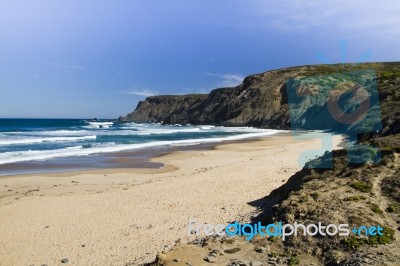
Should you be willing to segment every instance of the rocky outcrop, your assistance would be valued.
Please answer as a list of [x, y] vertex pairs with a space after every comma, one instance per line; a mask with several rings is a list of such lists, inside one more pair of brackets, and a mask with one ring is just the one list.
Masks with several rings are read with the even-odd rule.
[[143, 122], [158, 123], [158, 122], [170, 124], [182, 123], [182, 121], [187, 121], [188, 114], [189, 110], [195, 108], [204, 101], [207, 97], [207, 95], [201, 94], [194, 94], [190, 95], [176, 96], [172, 95], [156, 96], [147, 97], [145, 101], [140, 101], [135, 111], [123, 117], [119, 117], [119, 121], [126, 122]]
[[[279, 129], [299, 128], [304, 129], [329, 129], [337, 131], [352, 131], [358, 133], [378, 131], [382, 129], [386, 132], [392, 132], [399, 129], [400, 125], [396, 118], [400, 113], [400, 109], [396, 101], [400, 96], [397, 88], [400, 84], [400, 63], [364, 63], [358, 64], [320, 65], [294, 67], [270, 71], [246, 77], [241, 84], [233, 88], [221, 88], [213, 90], [207, 95], [198, 94], [192, 95], [158, 96], [149, 97], [139, 103], [135, 111], [118, 119], [124, 122], [159, 122], [167, 124], [205, 124], [229, 126], [249, 126]], [[347, 114], [353, 112], [365, 98], [366, 93], [370, 94], [369, 111], [360, 123], [337, 123], [346, 120]], [[344, 91], [349, 102], [332, 111], [332, 102], [338, 106]], [[384, 125], [380, 124], [382, 114]], [[338, 112], [333, 117], [331, 112]], [[386, 116], [390, 110], [391, 117]]]

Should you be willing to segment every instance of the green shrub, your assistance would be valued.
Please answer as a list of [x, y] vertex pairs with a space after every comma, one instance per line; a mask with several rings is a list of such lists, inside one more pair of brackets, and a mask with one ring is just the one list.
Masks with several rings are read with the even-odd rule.
[[357, 238], [353, 236], [350, 236], [341, 241], [348, 249], [356, 250], [354, 249], [356, 249], [361, 245], [363, 244], [363, 240], [359, 238]]
[[272, 257], [278, 257], [278, 254], [274, 252], [272, 252], [267, 256]]
[[309, 195], [315, 200], [317, 200], [319, 197], [320, 196], [318, 192], [314, 192]]
[[270, 236], [269, 238], [268, 236], [268, 241], [274, 243], [278, 240], [279, 237], [275, 236]]
[[230, 238], [225, 241], [227, 244], [232, 244], [236, 241], [232, 238]]
[[234, 247], [236, 248], [228, 249], [224, 250], [225, 253], [229, 254], [233, 254], [239, 252], [241, 249], [237, 247]]
[[384, 79], [390, 79], [400, 76], [400, 72], [392, 72], [386, 71], [388, 72], [384, 72], [381, 74], [381, 78]]
[[362, 181], [356, 181], [349, 185], [353, 188], [359, 191], [364, 192], [366, 193], [371, 192], [372, 188], [372, 185]]
[[300, 203], [304, 203], [309, 201], [309, 199], [307, 195], [302, 195], [299, 200]]
[[347, 197], [343, 200], [348, 201], [353, 201], [357, 202], [361, 200], [365, 200], [367, 198], [361, 195], [356, 195], [354, 196]]
[[399, 204], [389, 204], [388, 209], [387, 207], [387, 212], [391, 213], [395, 213], [399, 212], [400, 208]]
[[363, 240], [365, 239], [358, 238], [354, 236], [351, 236], [341, 241], [348, 248], [354, 250], [356, 249], [363, 244], [373, 245], [386, 244], [391, 243], [394, 239], [394, 230], [388, 227], [384, 226], [383, 229], [382, 235], [379, 235], [369, 236], [368, 239]]
[[368, 238], [367, 243], [371, 245], [383, 244], [387, 244], [394, 240], [394, 230], [391, 229], [391, 228], [384, 226], [383, 229], [383, 235], [379, 235], [371, 236]]
[[371, 204], [370, 205], [370, 209], [374, 212], [380, 214], [384, 213], [383, 212], [379, 206], [378, 204], [373, 203]]
[[300, 259], [296, 256], [292, 257], [291, 257], [288, 262], [288, 265], [291, 266], [300, 264]]

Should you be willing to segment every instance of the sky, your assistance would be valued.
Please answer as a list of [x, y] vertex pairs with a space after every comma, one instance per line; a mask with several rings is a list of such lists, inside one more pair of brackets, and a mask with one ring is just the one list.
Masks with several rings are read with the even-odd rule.
[[245, 76], [279, 68], [308, 64], [377, 61], [400, 61], [400, 1], [341, 0], [335, 1], [202, 0], [58, 0], [33, 0], [2, 0], [0, 6], [0, 118], [116, 118], [134, 110], [138, 102], [151, 95], [172, 94], [206, 93], [215, 88], [239, 85]]

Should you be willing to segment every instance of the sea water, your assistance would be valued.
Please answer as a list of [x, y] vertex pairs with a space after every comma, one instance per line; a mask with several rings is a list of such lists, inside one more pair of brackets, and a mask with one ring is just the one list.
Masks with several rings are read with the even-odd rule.
[[170, 125], [139, 123], [120, 123], [119, 121], [105, 120], [63, 119], [0, 119], [0, 166], [5, 165], [26, 163], [31, 164], [40, 163], [65, 162], [69, 160], [84, 162], [90, 162], [91, 158], [96, 158], [100, 155], [128, 151], [132, 153], [145, 151], [146, 149], [161, 150], [170, 147], [198, 145], [204, 143], [215, 143], [227, 140], [236, 140], [266, 136], [277, 133], [277, 130], [250, 128], [252, 127], [227, 127], [203, 125]]

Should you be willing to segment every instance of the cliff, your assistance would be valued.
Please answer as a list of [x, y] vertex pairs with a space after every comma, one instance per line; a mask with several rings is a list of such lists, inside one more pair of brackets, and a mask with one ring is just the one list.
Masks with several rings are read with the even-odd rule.
[[170, 124], [182, 123], [182, 121], [187, 121], [188, 112], [197, 106], [204, 101], [207, 97], [207, 95], [201, 94], [192, 94], [190, 95], [177, 96], [171, 95], [155, 96], [147, 97], [145, 101], [140, 101], [135, 111], [123, 117], [118, 118], [120, 121], [129, 122], [160, 122]]
[[[155, 96], [149, 97], [139, 103], [135, 111], [125, 116], [121, 116], [119, 120], [125, 122], [159, 122], [167, 124], [206, 124], [228, 126], [249, 126], [279, 129], [329, 129], [337, 131], [352, 131], [356, 134], [360, 133], [377, 131], [390, 132], [399, 128], [399, 123], [388, 117], [388, 111], [392, 114], [399, 113], [400, 107], [392, 102], [400, 97], [400, 92], [396, 89], [399, 85], [400, 63], [370, 63], [304, 66], [274, 70], [246, 77], [240, 85], [232, 88], [221, 88], [213, 90], [207, 95], [200, 94], [167, 96]], [[347, 113], [353, 112], [363, 100], [363, 93], [369, 93], [369, 108], [364, 118], [357, 123], [337, 123], [345, 118]], [[354, 98], [355, 102], [343, 105], [336, 117], [332, 118], [332, 109], [329, 105], [329, 101], [339, 104], [341, 93], [347, 91], [348, 99]], [[381, 121], [381, 116], [385, 125], [384, 129]], [[330, 94], [336, 91], [337, 96]]]
[[287, 100], [283, 91], [286, 80], [297, 75], [304, 67], [298, 68], [289, 68], [280, 70], [272, 71], [246, 77], [242, 84], [234, 88], [221, 88], [213, 90], [207, 95], [157, 96], [149, 97], [139, 103], [135, 111], [123, 117], [118, 118], [121, 121], [138, 122], [155, 122], [187, 124], [205, 124], [231, 126], [244, 126], [269, 127], [280, 128], [288, 126], [287, 107]]

